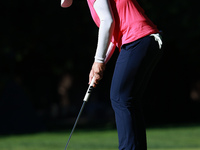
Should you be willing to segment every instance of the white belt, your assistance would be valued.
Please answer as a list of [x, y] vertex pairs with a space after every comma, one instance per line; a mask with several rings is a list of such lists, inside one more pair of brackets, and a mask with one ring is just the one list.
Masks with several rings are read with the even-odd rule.
[[149, 35], [152, 36], [153, 36], [156, 42], [157, 40], [159, 47], [160, 50], [162, 48], [162, 44], [163, 44], [161, 35], [158, 33], [154, 34]]

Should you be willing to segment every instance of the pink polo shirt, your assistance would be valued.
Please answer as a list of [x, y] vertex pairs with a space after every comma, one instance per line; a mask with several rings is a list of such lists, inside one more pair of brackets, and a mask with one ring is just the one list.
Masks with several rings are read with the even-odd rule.
[[[118, 46], [119, 49], [123, 44], [126, 44], [148, 35], [159, 32], [157, 28], [145, 14], [143, 9], [140, 7], [136, 0], [110, 0], [112, 10], [114, 15], [115, 23], [115, 27], [114, 32], [112, 36], [112, 42]], [[87, 0], [90, 10], [92, 17], [94, 21], [99, 28], [100, 25], [100, 20], [93, 7], [95, 0]]]

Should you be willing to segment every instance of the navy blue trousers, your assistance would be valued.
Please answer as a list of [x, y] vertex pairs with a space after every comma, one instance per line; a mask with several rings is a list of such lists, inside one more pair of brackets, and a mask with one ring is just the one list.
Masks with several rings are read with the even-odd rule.
[[110, 94], [112, 107], [115, 113], [115, 117], [118, 134], [119, 144], [119, 150], [147, 150], [146, 135], [146, 130], [141, 105], [141, 99], [151, 75], [152, 71], [162, 55], [163, 51], [159, 49], [158, 42], [151, 36], [147, 36], [128, 44], [126, 44], [121, 47], [121, 51], [118, 57], [113, 75]]

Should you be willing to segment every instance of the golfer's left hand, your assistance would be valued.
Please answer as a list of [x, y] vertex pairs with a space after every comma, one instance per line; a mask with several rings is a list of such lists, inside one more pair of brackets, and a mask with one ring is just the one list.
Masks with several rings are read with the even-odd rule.
[[91, 70], [89, 76], [89, 85], [91, 82], [93, 77], [95, 77], [94, 83], [93, 87], [97, 87], [96, 86], [101, 79], [102, 79], [104, 70], [105, 70], [105, 64], [104, 63], [94, 62]]

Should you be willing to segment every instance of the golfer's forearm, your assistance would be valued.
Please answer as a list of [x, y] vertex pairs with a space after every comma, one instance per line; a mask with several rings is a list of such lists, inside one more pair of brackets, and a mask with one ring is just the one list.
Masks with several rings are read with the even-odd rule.
[[108, 49], [111, 38], [111, 34], [112, 30], [111, 25], [113, 23], [107, 23], [101, 22], [101, 24], [99, 30], [98, 42], [95, 56], [95, 62], [104, 62], [105, 56], [106, 58], [106, 53]]
[[114, 20], [112, 14], [111, 10], [110, 12], [110, 7], [108, 1], [106, 0], [96, 0], [94, 4], [94, 8], [100, 19], [100, 23], [98, 39], [97, 47], [95, 57], [95, 62], [99, 62], [103, 63], [105, 59], [106, 55], [106, 53], [108, 49], [110, 43], [114, 28]]
[[116, 44], [115, 44], [111, 42], [110, 42], [109, 46], [107, 50], [106, 57], [104, 61], [106, 63], [109, 61], [115, 50], [116, 46]]

